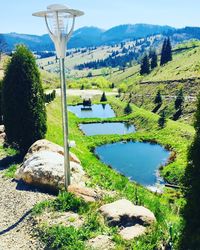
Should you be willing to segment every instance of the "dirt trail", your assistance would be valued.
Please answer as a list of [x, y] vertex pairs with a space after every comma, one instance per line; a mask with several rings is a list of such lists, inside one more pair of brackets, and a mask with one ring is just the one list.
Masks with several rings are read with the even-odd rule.
[[33, 206], [37, 203], [50, 197], [50, 195], [43, 193], [39, 192], [38, 193], [36, 189], [32, 189], [26, 185], [22, 183], [18, 183], [12, 180], [6, 180], [3, 176], [3, 168], [4, 167], [0, 166], [0, 250], [36, 250], [44, 249], [37, 239], [33, 237], [32, 233], [33, 229], [30, 218], [30, 212]]

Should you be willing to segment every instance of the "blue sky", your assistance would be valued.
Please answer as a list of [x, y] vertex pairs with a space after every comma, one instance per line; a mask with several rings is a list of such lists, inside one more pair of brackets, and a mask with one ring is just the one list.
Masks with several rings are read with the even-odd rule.
[[43, 19], [32, 17], [33, 12], [45, 9], [47, 5], [54, 3], [59, 3], [67, 5], [73, 8], [79, 9], [85, 11], [85, 16], [78, 19], [77, 18], [76, 29], [83, 26], [96, 26], [105, 29], [121, 24], [147, 23], [165, 25], [170, 25], [175, 27], [194, 26], [200, 26], [200, 0], [69, 0], [65, 1], [61, 0], [60, 1], [50, 0], [1, 0], [0, 7], [1, 11], [0, 18], [0, 33], [7, 33], [12, 32], [32, 34], [42, 34], [47, 33]]

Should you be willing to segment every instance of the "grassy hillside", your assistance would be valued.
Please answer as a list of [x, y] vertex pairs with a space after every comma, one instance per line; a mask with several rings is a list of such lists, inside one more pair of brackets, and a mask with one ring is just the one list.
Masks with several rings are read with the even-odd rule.
[[170, 62], [164, 66], [158, 67], [149, 74], [148, 76], [144, 77], [143, 81], [163, 81], [183, 79], [196, 77], [200, 77], [200, 42], [190, 42], [185, 44], [181, 44], [183, 45], [177, 47], [174, 53], [172, 62]]
[[[75, 140], [77, 147], [71, 150], [79, 157], [84, 168], [89, 177], [87, 185], [94, 187], [97, 186], [103, 189], [115, 191], [117, 195], [112, 200], [125, 197], [134, 202], [139, 196], [140, 204], [145, 206], [152, 210], [156, 215], [157, 223], [147, 235], [139, 238], [135, 241], [126, 242], [116, 236], [116, 232], [112, 231], [110, 233], [101, 220], [99, 228], [105, 228], [101, 232], [105, 233], [109, 232], [116, 245], [116, 249], [134, 249], [138, 250], [147, 249], [152, 249], [169, 240], [169, 230], [167, 222], [173, 225], [174, 232], [178, 233], [180, 226], [180, 217], [179, 212], [183, 202], [180, 192], [174, 191], [170, 189], [166, 189], [164, 195], [153, 194], [143, 187], [132, 182], [104, 164], [93, 154], [93, 149], [99, 145], [125, 140], [158, 142], [175, 152], [171, 163], [163, 169], [163, 175], [170, 181], [174, 183], [178, 183], [186, 165], [186, 157], [187, 149], [194, 134], [194, 130], [191, 126], [182, 124], [178, 122], [168, 121], [165, 129], [160, 129], [157, 124], [158, 116], [150, 112], [132, 105], [133, 113], [128, 116], [124, 116], [123, 111], [125, 103], [116, 98], [109, 98], [109, 101], [117, 114], [117, 118], [107, 119], [107, 121], [123, 121], [127, 120], [136, 125], [137, 129], [136, 133], [121, 136], [117, 135], [95, 136], [84, 136], [79, 129], [78, 124], [84, 122], [92, 122], [103, 121], [100, 119], [79, 119], [69, 112], [69, 117], [70, 139]], [[62, 131], [61, 116], [60, 99], [58, 98], [47, 106], [48, 116], [48, 126], [47, 139], [62, 145]], [[62, 243], [62, 237], [59, 236], [61, 232], [57, 232], [54, 236], [56, 242]], [[46, 242], [51, 239], [52, 234], [46, 229]], [[98, 214], [99, 202], [90, 212]], [[173, 243], [176, 244], [177, 240], [177, 236], [173, 233]], [[99, 232], [93, 229], [93, 233]], [[74, 103], [73, 99], [69, 100]]]
[[168, 118], [172, 118], [175, 112], [174, 104], [178, 90], [182, 88], [185, 100], [183, 112], [179, 120], [192, 124], [193, 122], [193, 114], [196, 108], [196, 97], [199, 92], [200, 88], [200, 42], [195, 41], [180, 45], [174, 49], [173, 56], [173, 61], [170, 62], [163, 66], [159, 66], [148, 75], [142, 76], [139, 75], [139, 65], [136, 70], [136, 65], [132, 70], [133, 76], [125, 79], [121, 81], [120, 85], [125, 85], [127, 89], [127, 94], [122, 99], [129, 100], [137, 105], [145, 108], [152, 111], [155, 108], [154, 99], [158, 90], [160, 90], [163, 98], [163, 103], [161, 107], [157, 110], [157, 113], [161, 113], [164, 109]]

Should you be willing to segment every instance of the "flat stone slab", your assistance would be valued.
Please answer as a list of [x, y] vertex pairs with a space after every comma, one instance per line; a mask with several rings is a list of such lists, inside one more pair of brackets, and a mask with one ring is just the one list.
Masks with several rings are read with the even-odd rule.
[[67, 227], [72, 226], [76, 228], [80, 228], [84, 223], [83, 217], [82, 219], [78, 214], [71, 212], [49, 212], [51, 213], [46, 212], [36, 217], [36, 220], [39, 225], [43, 225], [44, 224], [49, 226], [60, 225], [65, 226]]
[[96, 190], [90, 188], [84, 187], [82, 187], [78, 185], [70, 185], [68, 188], [68, 192], [70, 192], [74, 194], [78, 197], [84, 198], [83, 199], [87, 202], [94, 202], [100, 199], [101, 197], [97, 192]]
[[135, 225], [130, 227], [126, 227], [119, 232], [119, 233], [124, 240], [133, 240], [135, 238], [145, 234], [146, 232], [146, 227], [145, 227], [141, 225], [137, 224]]
[[124, 226], [122, 227], [132, 226], [136, 224], [140, 224], [141, 225], [146, 224], [148, 225], [156, 221], [154, 214], [149, 210], [144, 207], [139, 206], [135, 206], [133, 203], [128, 200], [124, 199], [122, 199], [112, 203], [104, 205], [100, 207], [100, 211], [110, 226]]
[[115, 246], [111, 239], [112, 238], [106, 235], [100, 235], [95, 238], [90, 239], [87, 243], [87, 246], [91, 248], [91, 249], [98, 250], [110, 250], [114, 249]]

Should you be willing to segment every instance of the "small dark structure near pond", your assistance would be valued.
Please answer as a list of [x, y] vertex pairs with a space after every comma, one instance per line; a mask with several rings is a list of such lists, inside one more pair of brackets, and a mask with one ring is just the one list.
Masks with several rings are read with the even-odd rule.
[[90, 98], [87, 100], [88, 99], [83, 99], [83, 105], [82, 103], [83, 107], [82, 106], [81, 110], [85, 111], [83, 110], [89, 111], [87, 110], [91, 111], [92, 109], [92, 102]]

